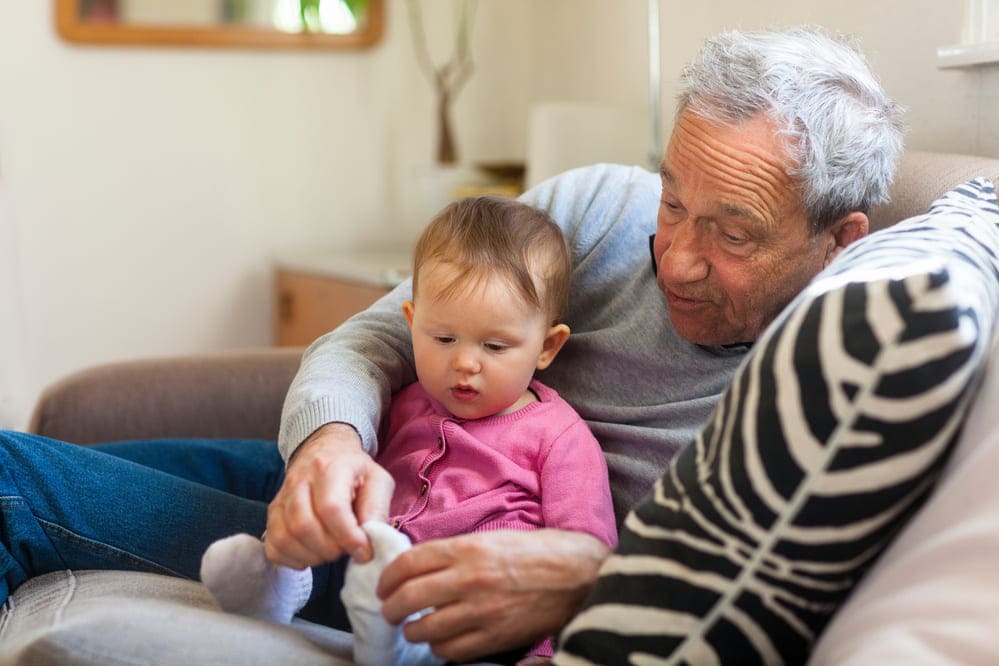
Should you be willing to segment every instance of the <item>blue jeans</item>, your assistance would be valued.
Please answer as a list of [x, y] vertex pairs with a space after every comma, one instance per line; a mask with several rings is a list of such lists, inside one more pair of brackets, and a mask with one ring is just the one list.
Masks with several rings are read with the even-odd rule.
[[[265, 527], [267, 505], [282, 484], [284, 464], [273, 442], [246, 440], [177, 440], [132, 442], [83, 447], [22, 433], [0, 431], [0, 603], [29, 578], [60, 569], [110, 569], [140, 571], [198, 579], [201, 556], [211, 541], [240, 532], [261, 535]], [[301, 616], [339, 628], [350, 629], [338, 595], [345, 562], [313, 569], [313, 595]]]

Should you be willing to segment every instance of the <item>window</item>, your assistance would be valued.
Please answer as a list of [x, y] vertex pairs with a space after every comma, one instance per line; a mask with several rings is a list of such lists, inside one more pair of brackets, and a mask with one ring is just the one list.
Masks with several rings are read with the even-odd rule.
[[966, 67], [989, 63], [999, 62], [999, 0], [965, 0], [961, 44], [938, 48], [938, 66], [942, 68], [957, 67]]

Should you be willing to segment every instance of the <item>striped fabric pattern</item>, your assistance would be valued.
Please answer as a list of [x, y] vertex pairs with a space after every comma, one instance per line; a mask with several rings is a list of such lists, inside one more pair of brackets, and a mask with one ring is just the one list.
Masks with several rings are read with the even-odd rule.
[[935, 202], [928, 213], [871, 235], [844, 251], [772, 324], [742, 365], [702, 433], [677, 458], [646, 499], [627, 516], [617, 551], [605, 562], [591, 598], [561, 635], [557, 664], [804, 664], [817, 636], [872, 562], [927, 496], [958, 434], [980, 379], [999, 309], [999, 209], [991, 182], [981, 179], [962, 185]]

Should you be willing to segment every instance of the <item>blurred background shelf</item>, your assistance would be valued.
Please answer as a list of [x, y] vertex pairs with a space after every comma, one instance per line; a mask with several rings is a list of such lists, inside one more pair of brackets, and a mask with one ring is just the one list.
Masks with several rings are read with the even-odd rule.
[[279, 258], [275, 264], [274, 288], [275, 292], [274, 344], [281, 346], [298, 346], [307, 345], [373, 303], [410, 275], [411, 250], [407, 248], [389, 248], [376, 250], [340, 251], [310, 251]]

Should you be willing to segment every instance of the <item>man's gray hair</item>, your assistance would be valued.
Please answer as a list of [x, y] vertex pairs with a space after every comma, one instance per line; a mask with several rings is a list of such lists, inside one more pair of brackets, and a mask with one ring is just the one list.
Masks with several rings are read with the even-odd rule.
[[887, 96], [859, 49], [842, 37], [833, 38], [819, 29], [799, 27], [785, 31], [753, 32], [726, 32], [708, 40], [692, 62], [683, 71], [676, 116], [688, 109], [706, 119], [726, 125], [737, 124], [764, 112], [782, 127], [789, 153], [797, 165], [789, 172], [801, 185], [803, 203], [816, 233], [851, 211], [869, 212], [876, 204], [886, 201], [903, 145], [902, 108]]

